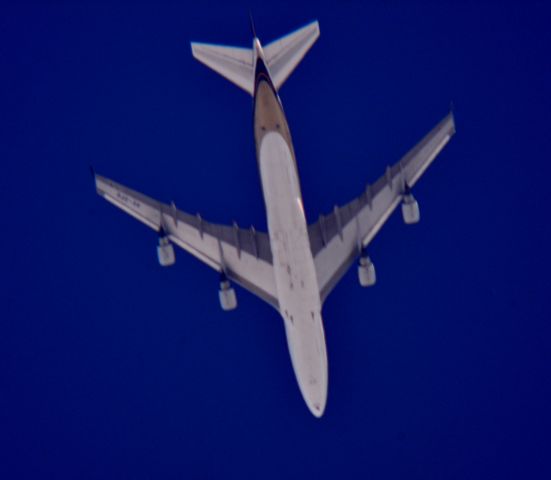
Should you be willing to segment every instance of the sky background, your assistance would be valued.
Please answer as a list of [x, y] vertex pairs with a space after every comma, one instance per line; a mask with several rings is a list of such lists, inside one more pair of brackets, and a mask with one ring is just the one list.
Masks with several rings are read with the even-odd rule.
[[[359, 478], [380, 479], [551, 478], [551, 306], [551, 225], [550, 13], [546, 2], [262, 2], [147, 4], [3, 4], [0, 8], [0, 195], [3, 214], [0, 329], [0, 478], [200, 478]], [[329, 358], [329, 396], [325, 415], [319, 421], [310, 414], [296, 385], [279, 316], [271, 307], [238, 288], [239, 309], [227, 314], [218, 308], [218, 274], [180, 250], [174, 267], [165, 270], [156, 263], [156, 234], [96, 196], [88, 165], [106, 176], [211, 221], [267, 228], [252, 139], [252, 101], [245, 93], [192, 59], [189, 40], [250, 46], [248, 8], [253, 10], [258, 35], [266, 43], [316, 18], [320, 21], [321, 37], [280, 91], [294, 140], [308, 220], [357, 195], [405, 153], [455, 105], [457, 134], [413, 190], [421, 209], [422, 223], [409, 228], [395, 213], [368, 248], [379, 274], [377, 286], [362, 290], [353, 267], [327, 300], [323, 310]]]

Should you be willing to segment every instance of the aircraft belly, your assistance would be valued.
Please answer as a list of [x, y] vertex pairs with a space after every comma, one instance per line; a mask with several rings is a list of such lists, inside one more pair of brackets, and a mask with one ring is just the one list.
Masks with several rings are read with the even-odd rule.
[[325, 407], [327, 392], [327, 364], [325, 340], [321, 315], [321, 303], [314, 262], [312, 257], [298, 180], [292, 152], [285, 138], [278, 132], [269, 132], [263, 136], [259, 151], [259, 160], [263, 190], [265, 199], [276, 287], [280, 309], [284, 322], [290, 355], [300, 389], [307, 404], [314, 415], [321, 416]]

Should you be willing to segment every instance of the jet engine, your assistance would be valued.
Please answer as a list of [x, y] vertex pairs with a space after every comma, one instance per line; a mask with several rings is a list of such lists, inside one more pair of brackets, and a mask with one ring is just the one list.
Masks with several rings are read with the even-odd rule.
[[234, 289], [231, 285], [228, 279], [223, 275], [220, 282], [219, 299], [221, 307], [224, 311], [228, 311], [233, 310], [237, 307], [237, 303], [236, 294]]
[[401, 207], [403, 220], [405, 224], [414, 224], [419, 222], [420, 218], [420, 212], [419, 208], [418, 203], [410, 192], [403, 196], [403, 198]]
[[362, 254], [359, 261], [358, 270], [358, 276], [359, 282], [362, 287], [366, 287], [373, 286], [376, 282], [376, 274], [374, 265], [371, 260], [366, 254]]
[[159, 236], [159, 243], [157, 247], [157, 252], [159, 264], [164, 267], [170, 266], [175, 263], [175, 254], [173, 246], [169, 240], [168, 236]]

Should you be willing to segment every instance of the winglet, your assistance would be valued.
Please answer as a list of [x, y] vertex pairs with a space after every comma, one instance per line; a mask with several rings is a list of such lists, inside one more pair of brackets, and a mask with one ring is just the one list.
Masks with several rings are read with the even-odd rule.
[[452, 125], [451, 131], [451, 135], [455, 134], [456, 130], [455, 123], [455, 110], [454, 103], [452, 102], [450, 102], [450, 111], [448, 115], [451, 119]]
[[90, 163], [89, 168], [90, 172], [92, 176], [94, 183], [94, 185], [96, 192], [97, 193], [101, 195], [101, 194], [98, 189], [98, 176], [93, 166]]

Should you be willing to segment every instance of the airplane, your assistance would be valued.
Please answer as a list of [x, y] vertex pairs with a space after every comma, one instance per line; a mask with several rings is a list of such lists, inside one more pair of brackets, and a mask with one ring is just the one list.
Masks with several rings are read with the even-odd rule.
[[159, 233], [158, 260], [161, 266], [171, 266], [175, 263], [174, 243], [220, 273], [219, 300], [223, 311], [237, 308], [236, 294], [231, 282], [238, 284], [275, 308], [282, 317], [291, 361], [301, 394], [311, 413], [318, 418], [325, 412], [328, 387], [328, 365], [322, 311], [323, 302], [358, 257], [358, 281], [363, 288], [376, 283], [375, 267], [367, 253], [366, 248], [399, 204], [405, 224], [418, 223], [421, 211], [411, 189], [455, 133], [455, 123], [452, 110], [413, 148], [399, 161], [386, 169], [383, 175], [348, 203], [334, 209], [310, 225], [306, 220], [292, 139], [278, 91], [320, 35], [319, 24], [314, 21], [264, 46], [253, 31], [252, 49], [193, 42], [190, 47], [195, 58], [253, 96], [254, 138], [267, 219], [268, 232], [240, 228], [237, 224], [223, 225], [208, 222], [200, 216], [187, 213], [170, 204], [160, 202], [93, 172], [97, 194]]

